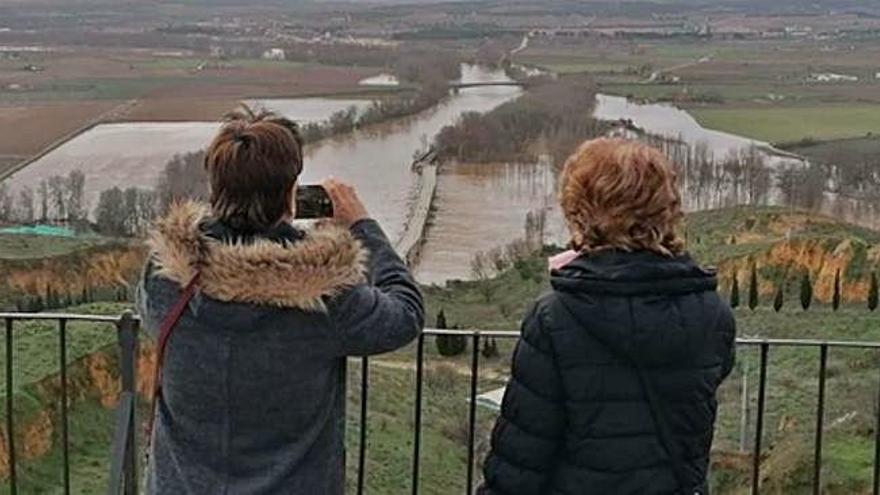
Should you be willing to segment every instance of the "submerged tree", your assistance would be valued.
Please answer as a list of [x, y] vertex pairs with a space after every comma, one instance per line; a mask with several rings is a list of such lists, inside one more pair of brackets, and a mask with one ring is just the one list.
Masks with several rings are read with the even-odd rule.
[[877, 309], [878, 305], [878, 296], [880, 296], [878, 293], [878, 281], [877, 277], [876, 272], [872, 272], [871, 275], [869, 291], [868, 296], [868, 309], [873, 312]]
[[809, 273], [805, 272], [802, 278], [800, 288], [800, 299], [801, 305], [804, 311], [808, 310], [812, 304], [813, 294], [812, 282], [811, 282]]

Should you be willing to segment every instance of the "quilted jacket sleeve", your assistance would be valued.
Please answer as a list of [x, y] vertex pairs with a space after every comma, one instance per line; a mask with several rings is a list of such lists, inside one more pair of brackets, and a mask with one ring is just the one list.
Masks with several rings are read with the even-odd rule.
[[539, 305], [534, 305], [522, 324], [522, 334], [515, 351], [511, 378], [502, 403], [501, 414], [493, 430], [490, 453], [484, 464], [485, 485], [480, 489], [480, 495], [539, 495], [547, 493], [563, 446], [565, 430], [564, 392], [552, 345], [542, 326]]
[[394, 250], [378, 223], [373, 220], [362, 220], [352, 227], [353, 234], [363, 243], [370, 253], [368, 272], [368, 283], [357, 286], [328, 303], [329, 315], [334, 325], [342, 335], [342, 355], [361, 356], [389, 352], [405, 345], [417, 337], [424, 324], [424, 311], [422, 295], [407, 266]]

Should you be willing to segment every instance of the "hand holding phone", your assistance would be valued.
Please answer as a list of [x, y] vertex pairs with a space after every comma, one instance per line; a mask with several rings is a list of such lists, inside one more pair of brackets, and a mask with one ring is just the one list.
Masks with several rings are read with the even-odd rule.
[[332, 218], [338, 222], [348, 227], [353, 225], [363, 219], [369, 218], [369, 214], [357, 194], [354, 188], [346, 184], [339, 182], [334, 179], [329, 179], [323, 183], [323, 187], [331, 200], [333, 209], [333, 213]]
[[334, 215], [334, 210], [333, 203], [324, 187], [317, 185], [307, 185], [297, 187], [296, 196], [295, 219], [313, 219], [332, 218]]

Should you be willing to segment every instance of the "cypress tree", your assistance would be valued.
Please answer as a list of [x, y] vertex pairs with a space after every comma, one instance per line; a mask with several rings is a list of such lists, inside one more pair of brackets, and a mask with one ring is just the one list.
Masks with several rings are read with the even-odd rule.
[[785, 283], [783, 279], [778, 285], [774, 300], [773, 307], [776, 313], [780, 312], [784, 305], [784, 293]]
[[439, 329], [447, 329], [447, 322], [445, 314], [445, 310], [441, 309], [436, 318], [436, 327]]
[[740, 303], [740, 299], [738, 279], [738, 273], [734, 272], [731, 289], [730, 298], [730, 304], [731, 308], [735, 308], [739, 307]]
[[[457, 335], [439, 335], [436, 339], [436, 344], [438, 352], [441, 356], [448, 357], [456, 356], [464, 353], [467, 347], [466, 337]], [[436, 323], [436, 328], [441, 329], [448, 329], [445, 311], [441, 309], [437, 316]]]
[[868, 309], [873, 312], [877, 309], [878, 305], [878, 281], [877, 277], [876, 272], [872, 272], [871, 275], [870, 286], [868, 296]]
[[841, 278], [840, 269], [837, 269], [835, 276], [834, 285], [834, 289], [832, 301], [832, 307], [835, 312], [839, 309], [841, 301]]
[[811, 280], [808, 272], [805, 272], [803, 276], [801, 281], [800, 292], [800, 299], [801, 305], [804, 311], [808, 310], [811, 305], [813, 297], [813, 290]]
[[756, 271], [756, 267], [753, 263], [752, 267], [750, 279], [749, 296], [749, 307], [753, 312], [757, 307], [759, 302], [758, 285], [757, 275]]

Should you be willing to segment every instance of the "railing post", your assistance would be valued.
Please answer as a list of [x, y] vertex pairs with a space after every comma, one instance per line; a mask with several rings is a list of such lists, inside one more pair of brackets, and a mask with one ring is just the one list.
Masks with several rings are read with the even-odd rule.
[[763, 430], [767, 372], [767, 363], [769, 347], [769, 343], [763, 342], [760, 346], [760, 367], [757, 412], [753, 463], [752, 472], [752, 482], [751, 495], [757, 495], [760, 490], [760, 479], [761, 447]]
[[423, 332], [418, 338], [416, 370], [416, 388], [415, 407], [413, 457], [412, 480], [412, 495], [418, 495], [420, 469], [420, 457], [422, 417], [423, 388], [424, 366], [424, 356], [425, 336]]
[[69, 495], [70, 491], [70, 470], [69, 445], [68, 393], [67, 372], [67, 320], [62, 318], [58, 320], [59, 328], [59, 353], [61, 392], [60, 396], [61, 416], [62, 444], [63, 476], [63, 494]]
[[880, 382], [878, 382], [878, 386], [876, 398], [875, 422], [875, 440], [873, 466], [873, 495], [880, 495]]
[[467, 480], [467, 495], [473, 494], [474, 468], [476, 426], [476, 409], [479, 366], [480, 342], [480, 332], [475, 332], [473, 336], [472, 350], [469, 416]]
[[5, 348], [6, 360], [5, 376], [6, 390], [6, 420], [7, 440], [9, 456], [8, 460], [9, 464], [9, 476], [10, 495], [17, 495], [17, 478], [15, 438], [13, 412], [13, 320], [7, 317], [6, 322]]
[[823, 430], [825, 403], [826, 377], [828, 354], [828, 346], [823, 344], [820, 348], [820, 363], [816, 421], [815, 445], [814, 456], [814, 476], [813, 491], [814, 495], [820, 495], [821, 491], [822, 450], [823, 442]]
[[130, 394], [131, 402], [130, 411], [126, 420], [128, 424], [123, 461], [124, 487], [123, 494], [128, 495], [136, 495], [138, 488], [137, 465], [137, 409], [136, 405], [137, 399], [136, 376], [139, 342], [138, 337], [138, 323], [130, 311], [123, 314], [119, 322], [118, 329], [121, 354], [121, 378], [123, 395]]
[[367, 433], [368, 398], [369, 398], [369, 358], [365, 356], [361, 360], [361, 389], [360, 420], [359, 443], [358, 466], [357, 489], [357, 495], [363, 495], [365, 487], [366, 451]]

